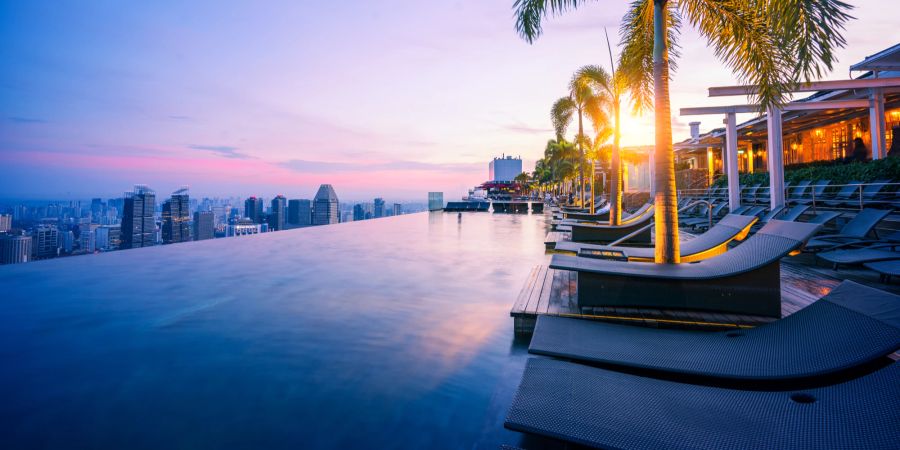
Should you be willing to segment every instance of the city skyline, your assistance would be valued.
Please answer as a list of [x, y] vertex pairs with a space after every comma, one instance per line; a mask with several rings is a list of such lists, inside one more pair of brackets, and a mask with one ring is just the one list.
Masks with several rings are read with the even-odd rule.
[[[563, 93], [572, 71], [587, 63], [608, 65], [603, 25], [615, 42], [620, 20], [628, 2], [588, 3], [576, 13], [548, 21], [544, 38], [530, 46], [516, 36], [510, 4], [399, 2], [387, 12], [378, 4], [355, 2], [336, 4], [296, 5], [289, 2], [267, 9], [232, 3], [121, 6], [88, 2], [50, 7], [30, 2], [3, 6], [0, 56], [17, 69], [0, 73], [0, 163], [13, 170], [0, 180], [0, 197], [60, 198], [112, 197], [136, 182], [157, 186], [164, 193], [188, 183], [197, 194], [251, 195], [255, 192], [274, 192], [291, 198], [327, 182], [337, 186], [347, 198], [370, 198], [377, 195], [414, 200], [429, 191], [444, 191], [450, 199], [485, 180], [484, 162], [504, 153], [523, 156], [525, 170], [530, 170], [552, 134], [548, 108]], [[679, 67], [671, 85], [673, 109], [732, 100], [706, 99], [707, 86], [736, 84], [737, 80], [715, 60], [711, 51], [687, 29]], [[849, 45], [837, 52], [838, 61], [828, 78], [844, 78], [848, 66], [883, 48], [883, 40], [897, 35], [889, 0], [872, 0], [857, 5], [845, 34]], [[648, 144], [652, 139], [652, 113], [639, 118], [625, 117], [623, 145]], [[673, 118], [675, 140], [688, 136], [687, 118]], [[714, 118], [703, 118], [703, 130], [721, 126]]]

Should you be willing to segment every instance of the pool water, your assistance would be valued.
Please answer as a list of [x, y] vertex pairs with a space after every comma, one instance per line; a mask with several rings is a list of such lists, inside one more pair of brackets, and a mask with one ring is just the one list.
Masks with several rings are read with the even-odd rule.
[[502, 443], [517, 444], [521, 435], [502, 429], [502, 423], [525, 364], [527, 344], [515, 341], [508, 311], [533, 265], [547, 263], [542, 240], [547, 230], [545, 215], [455, 214], [435, 212], [360, 222], [44, 261], [0, 267], [0, 431], [3, 448], [181, 449], [224, 448], [495, 448]]

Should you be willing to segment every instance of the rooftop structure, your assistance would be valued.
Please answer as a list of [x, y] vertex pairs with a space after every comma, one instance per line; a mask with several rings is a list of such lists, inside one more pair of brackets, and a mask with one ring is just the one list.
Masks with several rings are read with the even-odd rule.
[[496, 182], [510, 182], [523, 172], [522, 167], [522, 162], [521, 158], [513, 158], [512, 156], [504, 155], [502, 157], [494, 158], [489, 164], [489, 181]]

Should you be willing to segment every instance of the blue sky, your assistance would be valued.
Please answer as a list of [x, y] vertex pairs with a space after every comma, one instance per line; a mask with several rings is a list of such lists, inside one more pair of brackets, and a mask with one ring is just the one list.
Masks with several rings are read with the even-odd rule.
[[[488, 160], [503, 153], [523, 156], [529, 167], [552, 135], [547, 111], [554, 100], [564, 94], [567, 80], [580, 65], [607, 62], [603, 26], [615, 35], [626, 1], [588, 3], [578, 11], [550, 21], [538, 43], [529, 46], [515, 35], [511, 1], [371, 1], [309, 2], [169, 1], [0, 2], [0, 131], [0, 197], [78, 197], [117, 195], [139, 182], [163, 192], [188, 184], [196, 195], [266, 195], [311, 196], [320, 183], [333, 183], [342, 197], [423, 198], [427, 190], [443, 190], [450, 199], [486, 178]], [[831, 78], [847, 77], [847, 66], [900, 40], [892, 0], [859, 0], [846, 36], [849, 42]], [[673, 108], [726, 103], [735, 99], [706, 99], [705, 87], [736, 82], [694, 33], [684, 34], [681, 69], [672, 82]], [[652, 116], [629, 118], [623, 141], [629, 145], [652, 143]], [[675, 118], [676, 140], [686, 136], [688, 118]], [[720, 126], [714, 118], [705, 118], [704, 129]]]

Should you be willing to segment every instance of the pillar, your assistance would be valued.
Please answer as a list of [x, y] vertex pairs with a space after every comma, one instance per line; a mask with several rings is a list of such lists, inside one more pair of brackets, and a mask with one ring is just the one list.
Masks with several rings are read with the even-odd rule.
[[738, 159], [736, 117], [736, 113], [727, 113], [725, 121], [726, 126], [725, 145], [725, 160], [728, 188], [729, 210], [734, 211], [739, 207], [741, 198]]
[[770, 182], [770, 208], [773, 209], [785, 205], [784, 177], [782, 131], [782, 113], [780, 109], [769, 107], [767, 111], [768, 150], [767, 153], [768, 167]]
[[872, 159], [874, 160], [882, 158], [886, 156], [885, 148], [886, 144], [886, 140], [885, 136], [886, 132], [885, 121], [884, 98], [883, 92], [879, 89], [872, 89], [869, 100], [870, 135], [871, 141]]

